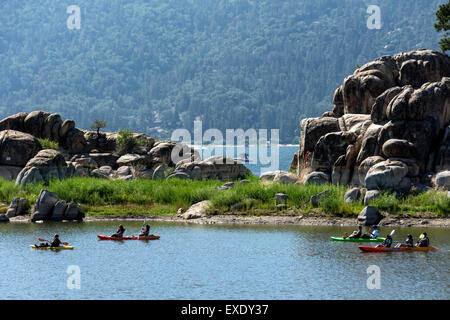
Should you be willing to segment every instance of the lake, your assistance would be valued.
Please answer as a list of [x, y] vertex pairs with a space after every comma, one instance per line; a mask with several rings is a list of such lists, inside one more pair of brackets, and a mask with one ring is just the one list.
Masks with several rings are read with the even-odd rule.
[[[450, 239], [448, 229], [440, 228], [426, 228], [432, 245], [441, 248], [435, 252], [361, 253], [357, 243], [331, 242], [330, 236], [341, 235], [345, 232], [351, 232], [353, 228], [343, 227], [271, 226], [192, 225], [180, 223], [152, 223], [152, 232], [161, 236], [161, 240], [149, 241], [97, 241], [97, 234], [111, 235], [116, 229], [119, 223], [123, 223], [129, 235], [137, 233], [143, 223], [138, 221], [98, 221], [79, 223], [12, 223], [0, 225], [2, 271], [0, 277], [0, 295], [2, 299], [289, 299], [385, 299], [392, 300], [415, 299], [449, 299], [449, 259]], [[29, 245], [38, 242], [37, 237], [51, 238], [55, 232], [60, 234], [61, 240], [69, 242], [76, 249], [57, 251], [31, 249]], [[370, 265], [378, 266], [380, 271], [380, 289], [367, 289], [368, 276], [367, 270]], [[67, 282], [72, 275], [67, 273], [68, 266], [76, 265], [80, 272], [80, 289], [68, 289]], [[395, 228], [394, 241], [403, 241], [408, 233], [413, 234], [415, 240], [423, 230], [411, 228]], [[392, 228], [381, 228], [381, 235], [389, 233]]]

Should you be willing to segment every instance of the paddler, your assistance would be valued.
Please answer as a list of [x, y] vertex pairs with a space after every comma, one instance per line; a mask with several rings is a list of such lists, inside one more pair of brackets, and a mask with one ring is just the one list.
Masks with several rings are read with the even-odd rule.
[[361, 238], [368, 239], [376, 239], [378, 237], [379, 233], [379, 231], [377, 225], [373, 225], [372, 227], [373, 231], [368, 233], [363, 234], [361, 237]]
[[61, 244], [61, 240], [60, 242], [59, 235], [57, 234], [55, 234], [50, 245], [50, 247], [59, 247]]
[[141, 229], [141, 234], [140, 232], [139, 236], [149, 236], [150, 229], [150, 225], [147, 224], [146, 226]]
[[353, 231], [351, 235], [345, 234], [344, 238], [360, 238], [362, 234], [362, 226], [360, 226], [362, 225], [358, 226], [358, 231]]
[[120, 224], [118, 229], [116, 233], [111, 236], [112, 237], [122, 237], [126, 229], [124, 228], [122, 224]]
[[379, 245], [375, 247], [383, 247], [390, 248], [393, 242], [393, 240], [390, 234], [389, 233], [386, 237], [386, 239]]
[[424, 232], [420, 237], [417, 243], [417, 247], [428, 247], [430, 243], [430, 241], [428, 237], [427, 238], [427, 233]]

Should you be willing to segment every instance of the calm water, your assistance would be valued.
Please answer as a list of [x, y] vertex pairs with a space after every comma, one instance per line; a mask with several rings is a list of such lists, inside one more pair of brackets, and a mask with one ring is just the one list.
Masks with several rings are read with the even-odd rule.
[[[146, 242], [140, 241], [98, 241], [96, 234], [110, 234], [117, 229], [118, 222], [85, 222], [87, 223], [5, 224], [0, 226], [1, 248], [0, 298], [5, 299], [396, 299], [449, 299], [449, 259], [450, 239], [448, 229], [426, 228], [433, 244], [441, 249], [436, 252], [386, 253], [361, 253], [354, 243], [331, 242], [328, 237], [350, 231], [354, 228], [339, 227], [197, 226], [180, 224], [152, 223], [152, 231], [161, 236], [160, 240]], [[30, 249], [29, 245], [36, 242], [38, 237], [49, 238], [57, 231], [63, 240], [75, 246], [74, 250], [56, 252]], [[367, 269], [370, 265], [378, 265], [381, 271], [381, 289], [368, 290], [366, 284], [368, 276]], [[69, 290], [66, 285], [69, 275], [66, 271], [69, 265], [78, 265], [81, 271], [81, 289]], [[398, 227], [393, 240], [403, 240], [409, 232], [416, 237], [424, 230]], [[141, 222], [124, 222], [128, 234], [136, 233], [140, 228]], [[392, 229], [384, 228], [382, 234], [388, 233]]]

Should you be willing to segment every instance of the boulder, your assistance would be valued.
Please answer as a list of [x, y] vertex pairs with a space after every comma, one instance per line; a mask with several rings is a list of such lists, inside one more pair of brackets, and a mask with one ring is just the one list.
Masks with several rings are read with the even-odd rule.
[[364, 197], [364, 205], [368, 205], [372, 200], [380, 196], [381, 195], [380, 191], [376, 190], [367, 190]]
[[280, 170], [276, 171], [269, 171], [265, 172], [260, 175], [260, 180], [262, 180], [273, 181], [276, 175], [282, 171]]
[[129, 166], [122, 166], [118, 168], [115, 174], [119, 176], [126, 176], [131, 174], [131, 167]]
[[19, 198], [17, 197], [12, 200], [10, 205], [7, 211], [6, 216], [9, 218], [25, 214], [28, 209], [28, 200], [25, 198]]
[[326, 174], [326, 173], [318, 171], [317, 171], [309, 173], [306, 177], [305, 184], [328, 184], [330, 179], [329, 175]]
[[174, 173], [181, 172], [186, 173], [190, 178], [194, 177], [197, 179], [215, 179], [220, 180], [233, 181], [244, 178], [252, 172], [239, 161], [223, 156], [212, 156], [202, 161], [184, 162], [176, 166]]
[[0, 132], [0, 165], [17, 166], [22, 166], [22, 167], [42, 149], [41, 145], [37, 139], [31, 135], [26, 133], [21, 132], [12, 130], [5, 130]]
[[310, 202], [313, 207], [318, 207], [321, 200], [329, 195], [329, 190], [324, 190], [326, 191], [320, 192], [320, 193], [315, 195], [310, 198]]
[[44, 125], [50, 113], [45, 112], [40, 110], [36, 111], [33, 111], [28, 114], [24, 120], [24, 124], [25, 132], [26, 132], [38, 138], [44, 138], [43, 132], [44, 130]]
[[279, 171], [275, 176], [273, 180], [275, 182], [284, 184], [295, 183], [297, 182], [298, 178], [297, 176], [289, 172]]
[[383, 217], [381, 215], [376, 207], [371, 206], [367, 206], [359, 214], [357, 219], [360, 224], [363, 224], [367, 226], [375, 225], [379, 223]]
[[87, 156], [83, 154], [79, 154], [77, 155], [76, 155], [71, 158], [71, 162], [73, 163], [75, 167], [82, 167], [90, 170], [98, 168], [98, 165], [95, 160], [94, 160], [89, 156]]
[[51, 216], [51, 220], [54, 221], [63, 221], [65, 217], [65, 212], [67, 208], [68, 204], [63, 200], [59, 200], [61, 201], [56, 202], [55, 206], [54, 206], [52, 215]]
[[275, 196], [276, 204], [277, 208], [286, 208], [287, 206], [288, 195], [283, 193], [276, 193]]
[[208, 211], [212, 203], [208, 200], [206, 200], [193, 204], [189, 209], [188, 208], [184, 214], [183, 212], [183, 218], [186, 219], [194, 219], [204, 217], [208, 215]]
[[81, 221], [84, 217], [85, 216], [81, 209], [81, 207], [77, 204], [71, 202], [67, 204], [67, 207], [64, 213], [64, 220], [76, 220]]
[[406, 176], [408, 172], [408, 168], [403, 162], [397, 161], [392, 161], [388, 159], [388, 160], [378, 163], [371, 167], [367, 173], [365, 180], [365, 185], [368, 190], [374, 190], [383, 189], [387, 190], [398, 191], [402, 193], [408, 193], [410, 189], [411, 184], [410, 180]]
[[24, 112], [20, 112], [20, 113], [15, 114], [8, 117], [0, 121], [0, 131], [7, 130], [13, 130], [18, 131], [25, 132], [24, 123], [24, 121], [28, 114]]
[[390, 139], [384, 143], [382, 147], [382, 151], [385, 157], [390, 158], [396, 157], [407, 158], [415, 158], [417, 150], [414, 145], [410, 142], [406, 140], [402, 139]]
[[[109, 179], [109, 175], [111, 171], [112, 170], [110, 170], [101, 169], [106, 167], [101, 167], [103, 168], [95, 169], [91, 172], [91, 176], [94, 177], [104, 179]], [[107, 167], [105, 168], [109, 168], [111, 167]]]
[[118, 169], [117, 161], [120, 157], [118, 154], [114, 153], [89, 153], [89, 158], [90, 158], [100, 167], [105, 166], [109, 166], [114, 169]]
[[16, 179], [16, 184], [25, 185], [30, 182], [38, 182], [43, 180], [47, 182], [53, 179], [62, 179], [71, 176], [71, 171], [65, 160], [63, 155], [58, 151], [51, 149], [45, 149], [38, 152], [35, 157], [28, 161], [26, 165], [19, 174]]
[[438, 173], [436, 176], [436, 181], [435, 183], [437, 188], [443, 189], [446, 190], [450, 190], [450, 170], [446, 170], [448, 171], [443, 171]]
[[55, 205], [58, 201], [58, 197], [57, 194], [44, 189], [41, 191], [35, 204], [31, 218], [32, 223], [33, 222], [41, 220], [46, 220], [51, 217]]
[[116, 162], [118, 166], [134, 166], [141, 165], [145, 167], [149, 166], [152, 163], [151, 158], [145, 155], [133, 154], [126, 154], [122, 156]]
[[361, 193], [359, 188], [352, 188], [345, 193], [344, 199], [345, 203], [351, 203], [355, 202], [359, 200], [361, 196]]

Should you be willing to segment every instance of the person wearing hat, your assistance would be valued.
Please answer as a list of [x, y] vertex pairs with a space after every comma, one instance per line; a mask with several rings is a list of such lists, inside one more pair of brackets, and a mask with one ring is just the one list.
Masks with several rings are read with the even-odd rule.
[[379, 229], [378, 231], [377, 225], [373, 225], [372, 228], [373, 229], [371, 233], [369, 229], [369, 233], [367, 233], [363, 234], [361, 238], [368, 239], [375, 239], [377, 238], [379, 234]]
[[111, 236], [112, 237], [122, 237], [126, 229], [124, 228], [122, 224], [120, 224], [118, 229], [116, 233]]
[[428, 247], [430, 243], [428, 236], [427, 238], [427, 234], [425, 231], [422, 235], [424, 236], [422, 237], [420, 237], [417, 243], [417, 246], [420, 247]]
[[60, 242], [59, 235], [57, 234], [55, 234], [50, 245], [50, 247], [59, 247], [61, 244], [61, 240]]

